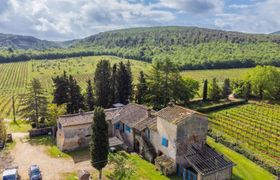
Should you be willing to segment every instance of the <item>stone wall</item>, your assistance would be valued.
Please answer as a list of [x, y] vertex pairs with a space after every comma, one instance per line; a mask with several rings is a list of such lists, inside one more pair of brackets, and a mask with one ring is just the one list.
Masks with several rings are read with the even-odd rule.
[[226, 169], [219, 171], [215, 173], [204, 176], [200, 175], [198, 175], [197, 180], [228, 180], [232, 179], [232, 168], [226, 168]]
[[[176, 156], [176, 141], [177, 129], [176, 125], [172, 124], [165, 120], [159, 117], [157, 117], [157, 132], [151, 130], [151, 138], [150, 136], [151, 141], [155, 148], [157, 152], [159, 151], [175, 160]], [[165, 137], [167, 140], [168, 138], [168, 147], [163, 146], [162, 143], [162, 137]]]
[[206, 143], [208, 124], [207, 117], [202, 116], [198, 115], [194, 115], [190, 117], [189, 117], [183, 121], [179, 124], [178, 123], [177, 138], [177, 154], [176, 161], [178, 164], [187, 165], [185, 160], [184, 155], [187, 151], [187, 148], [189, 148], [191, 144], [195, 144], [199, 146], [201, 149]]

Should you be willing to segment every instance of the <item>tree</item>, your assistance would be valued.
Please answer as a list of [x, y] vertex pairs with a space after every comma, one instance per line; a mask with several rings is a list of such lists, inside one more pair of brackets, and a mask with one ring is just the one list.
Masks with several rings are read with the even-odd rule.
[[152, 68], [151, 72], [148, 77], [148, 91], [146, 97], [147, 102], [152, 105], [154, 109], [160, 109], [166, 106], [170, 100], [174, 100], [178, 103], [183, 104], [187, 103], [196, 94], [199, 87], [198, 82], [188, 78], [182, 78], [178, 69], [178, 66], [170, 61], [169, 59], [165, 59], [162, 61], [155, 61]]
[[119, 152], [117, 153], [113, 153], [109, 154], [109, 162], [114, 165], [114, 170], [110, 175], [112, 179], [117, 179], [126, 180], [131, 179], [131, 177], [135, 171], [135, 167], [134, 167], [132, 162], [127, 158], [127, 154], [124, 152]]
[[69, 80], [67, 75], [65, 71], [64, 70], [64, 74], [61, 76], [57, 76], [57, 77], [52, 79], [54, 84], [54, 90], [53, 94], [54, 96], [53, 103], [58, 104], [56, 105], [61, 105], [67, 103], [68, 103], [69, 99]]
[[217, 79], [215, 78], [213, 78], [211, 85], [210, 83], [209, 92], [209, 98], [213, 101], [218, 101], [221, 97], [220, 93], [221, 93], [220, 87], [218, 86]]
[[269, 99], [274, 100], [278, 98], [278, 94], [280, 87], [279, 78], [280, 80], [280, 73], [277, 68], [270, 66], [257, 66], [257, 67], [250, 71], [247, 75], [245, 80], [250, 82], [251, 84], [252, 93], [256, 96], [257, 96], [261, 99]]
[[101, 180], [102, 176], [102, 170], [106, 165], [108, 161], [108, 150], [109, 146], [108, 131], [108, 125], [106, 121], [105, 116], [104, 109], [100, 107], [96, 107], [94, 111], [94, 115], [92, 125], [91, 124], [92, 133], [90, 143], [90, 148], [91, 162], [92, 166], [98, 170], [99, 172], [99, 179]]
[[48, 112], [47, 118], [48, 122], [48, 124], [52, 126], [56, 125], [57, 120], [60, 116], [64, 115], [67, 111], [66, 110], [66, 106], [65, 104], [58, 106], [55, 104], [48, 104], [47, 110]]
[[94, 86], [96, 98], [96, 105], [105, 108], [107, 108], [111, 106], [110, 104], [111, 86], [111, 69], [110, 64], [108, 60], [101, 60], [97, 65], [94, 78]]
[[36, 127], [38, 127], [39, 122], [39, 118], [45, 119], [44, 118], [46, 117], [47, 113], [47, 99], [45, 95], [45, 92], [41, 85], [40, 81], [38, 79], [34, 78], [29, 85], [27, 89], [27, 93], [22, 96], [21, 99], [20, 108], [21, 106], [20, 113], [23, 117], [28, 118], [33, 122], [35, 123]]
[[146, 96], [148, 88], [147, 85], [144, 73], [143, 71], [140, 71], [140, 74], [138, 80], [138, 84], [136, 86], [136, 90], [137, 88], [135, 98], [136, 103], [140, 104], [144, 103], [144, 97]]
[[111, 104], [112, 104], [116, 103], [118, 98], [117, 85], [118, 81], [117, 80], [118, 76], [117, 78], [117, 64], [114, 64], [112, 69], [111, 82]]
[[153, 106], [154, 109], [162, 109], [164, 106], [164, 98], [162, 93], [163, 91], [162, 77], [162, 75], [160, 69], [160, 63], [157, 61], [153, 63], [151, 72], [150, 73], [148, 76], [148, 92], [146, 96], [146, 99], [149, 104]]
[[224, 81], [222, 93], [222, 97], [224, 98], [228, 98], [229, 94], [230, 96], [231, 90], [230, 83], [230, 79], [226, 78]]
[[117, 89], [118, 99], [120, 103], [124, 104], [128, 104], [131, 98], [132, 90], [132, 75], [130, 66], [130, 62], [127, 62], [127, 64], [125, 64], [121, 61], [119, 64], [119, 66], [117, 72]]
[[91, 84], [91, 80], [88, 80], [87, 83], [87, 89], [86, 98], [86, 102], [87, 110], [92, 111], [93, 111], [94, 107], [94, 100], [93, 89]]
[[207, 101], [208, 91], [208, 80], [206, 80], [208, 79], [204, 80], [203, 87], [203, 101]]
[[6, 127], [3, 121], [3, 119], [0, 119], [0, 141], [5, 141], [6, 139]]
[[84, 98], [81, 93], [81, 89], [79, 85], [78, 85], [76, 80], [70, 74], [69, 79], [69, 100], [67, 104], [67, 113], [69, 113], [71, 114], [79, 112], [79, 109], [84, 109], [84, 102], [83, 104]]

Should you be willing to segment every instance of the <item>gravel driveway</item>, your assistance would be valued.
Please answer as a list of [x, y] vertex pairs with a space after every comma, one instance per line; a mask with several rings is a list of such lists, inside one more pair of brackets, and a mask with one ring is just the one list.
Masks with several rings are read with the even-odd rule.
[[28, 179], [28, 168], [33, 164], [37, 164], [41, 168], [43, 179], [49, 180], [54, 179], [63, 179], [63, 174], [68, 173], [76, 172], [80, 169], [83, 169], [91, 171], [95, 170], [91, 167], [89, 159], [84, 161], [75, 163], [73, 159], [53, 158], [46, 154], [46, 146], [42, 145], [31, 145], [25, 137], [28, 134], [24, 133], [14, 133], [13, 136], [16, 141], [16, 145], [11, 152], [11, 156], [13, 157], [13, 164], [19, 166], [19, 173], [22, 179]]

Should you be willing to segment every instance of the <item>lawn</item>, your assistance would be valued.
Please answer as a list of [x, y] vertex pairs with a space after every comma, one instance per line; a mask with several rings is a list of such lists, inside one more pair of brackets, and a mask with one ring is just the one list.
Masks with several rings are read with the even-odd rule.
[[274, 176], [264, 169], [251, 161], [242, 155], [231, 150], [223, 145], [216, 143], [213, 138], [207, 137], [207, 142], [210, 146], [214, 148], [219, 152], [223, 154], [228, 158], [234, 163], [237, 165], [233, 168], [233, 179], [236, 180], [242, 179], [249, 180], [273, 180], [277, 177]]
[[15, 122], [12, 121], [8, 123], [8, 132], [12, 133], [15, 132], [29, 132], [27, 131], [31, 130], [31, 125], [25, 120], [18, 120]]
[[169, 179], [169, 178], [163, 175], [158, 171], [156, 171], [155, 166], [147, 161], [144, 160], [136, 154], [129, 154], [128, 156], [132, 162], [133, 165], [135, 165], [135, 170], [136, 170], [132, 178], [131, 178], [132, 180], [143, 179], [149, 179], [154, 180], [152, 179], [162, 180]]

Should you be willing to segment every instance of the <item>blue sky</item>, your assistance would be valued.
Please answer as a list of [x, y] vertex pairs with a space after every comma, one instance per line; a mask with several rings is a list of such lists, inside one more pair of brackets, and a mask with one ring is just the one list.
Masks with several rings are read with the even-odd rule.
[[85, 37], [90, 35], [109, 30], [133, 27], [148, 26], [163, 26], [167, 25], [188, 26], [194, 26], [218, 29], [251, 33], [269, 33], [280, 30], [280, 0], [0, 0], [0, 32], [4, 33], [30, 35], [43, 39], [52, 40], [66, 40]]

